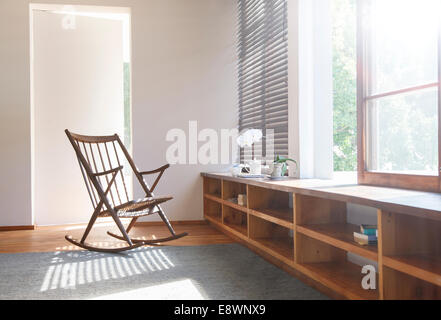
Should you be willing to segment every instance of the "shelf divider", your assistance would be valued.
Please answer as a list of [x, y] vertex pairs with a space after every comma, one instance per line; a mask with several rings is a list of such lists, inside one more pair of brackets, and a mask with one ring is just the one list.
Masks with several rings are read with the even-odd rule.
[[361, 284], [363, 275], [360, 271], [361, 270], [359, 266], [347, 261], [345, 262], [329, 262], [307, 263], [296, 264], [296, 266], [300, 271], [330, 288], [334, 291], [349, 299], [360, 300], [378, 300], [378, 290], [367, 290], [363, 289]]
[[437, 257], [432, 255], [426, 254], [416, 254], [412, 255], [388, 256], [383, 256], [383, 261], [384, 265], [388, 267], [407, 274], [425, 281], [436, 285], [441, 287], [441, 257]]
[[356, 225], [345, 223], [340, 224], [330, 224], [297, 226], [297, 232], [344, 250], [361, 256], [371, 260], [378, 261], [378, 250], [376, 245], [362, 246], [354, 241], [353, 232], [360, 232], [360, 227]]
[[273, 208], [261, 208], [257, 209], [250, 209], [249, 212], [250, 214], [263, 219], [279, 225], [290, 229], [294, 229], [293, 213], [293, 209], [287, 208], [279, 208], [281, 209]]

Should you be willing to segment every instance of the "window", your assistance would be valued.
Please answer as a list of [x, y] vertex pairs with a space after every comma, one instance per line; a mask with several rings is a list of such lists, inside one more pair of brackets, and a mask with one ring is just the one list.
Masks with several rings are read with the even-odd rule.
[[438, 0], [358, 0], [358, 11], [358, 138], [359, 150], [358, 155], [359, 183], [376, 184], [435, 191], [439, 191], [440, 153], [440, 79], [441, 75], [440, 66], [440, 24], [439, 20], [440, 4]]
[[333, 104], [334, 146], [333, 150], [334, 172], [357, 172], [357, 75], [356, 60], [356, 0], [332, 0], [332, 40], [333, 62]]
[[[264, 136], [269, 135], [268, 129], [274, 129], [274, 154], [282, 156], [288, 156], [288, 85], [287, 0], [238, 0], [239, 20], [239, 39], [238, 43], [239, 61], [239, 130], [252, 129], [260, 129], [264, 132]], [[256, 147], [256, 155], [261, 152], [262, 156], [269, 158], [274, 156], [266, 148], [265, 138], [261, 145]], [[250, 155], [242, 153], [240, 157], [249, 159]]]

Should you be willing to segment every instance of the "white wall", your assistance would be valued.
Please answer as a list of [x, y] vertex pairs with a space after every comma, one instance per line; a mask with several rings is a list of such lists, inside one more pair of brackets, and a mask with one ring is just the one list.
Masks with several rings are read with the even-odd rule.
[[[236, 66], [237, 62], [235, 42], [236, 0], [82, 0], [70, 0], [69, 4], [120, 6], [132, 8], [132, 70], [133, 153], [138, 167], [147, 170], [165, 163], [165, 152], [168, 145], [165, 141], [165, 133], [172, 128], [187, 128], [189, 120], [198, 120], [201, 128], [232, 128], [236, 126], [237, 93]], [[0, 212], [0, 225], [32, 225], [31, 204], [31, 166], [29, 34], [29, 0], [0, 0], [0, 97], [0, 149], [2, 153], [0, 172], [0, 200], [2, 204]], [[215, 170], [219, 167], [195, 166], [174, 166], [164, 177], [157, 193], [171, 193], [176, 199], [165, 207], [171, 219], [176, 220], [202, 219], [201, 179], [199, 175], [200, 171]], [[44, 3], [64, 3], [63, 1], [45, 0]], [[138, 187], [135, 194], [142, 196]]]
[[31, 206], [31, 154], [30, 131], [30, 83], [29, 38], [28, 5], [27, 1], [0, 0], [0, 71], [0, 125], [0, 148], [1, 152], [0, 169], [0, 225], [32, 225]]
[[289, 26], [289, 92], [290, 108], [291, 134], [290, 139], [292, 146], [290, 155], [300, 161], [300, 178], [316, 178], [327, 179], [332, 178], [333, 166], [333, 96], [332, 63], [331, 0], [290, 0], [288, 4]]
[[[134, 82], [133, 99], [141, 105], [133, 110], [134, 128], [133, 133], [134, 159], [140, 169], [145, 170], [157, 168], [166, 163], [165, 154], [170, 143], [165, 141], [167, 131], [173, 128], [179, 128], [188, 132], [188, 120], [197, 120], [199, 129], [210, 128], [237, 128], [236, 43], [235, 29], [236, 23], [236, 0], [201, 0], [167, 2], [174, 4], [151, 7], [146, 19], [141, 19], [139, 12], [133, 11], [133, 21], [142, 21], [141, 29], [158, 31], [146, 34], [134, 33], [133, 41], [135, 49], [133, 74], [136, 80], [145, 69], [148, 75], [143, 82]], [[185, 165], [177, 165], [168, 170], [155, 193], [172, 195], [176, 198], [163, 206], [171, 220], [189, 220], [202, 219], [202, 182], [200, 171], [220, 170], [218, 166]], [[136, 43], [145, 40], [150, 46], [137, 47]], [[142, 196], [140, 190], [135, 183], [135, 194]]]
[[57, 225], [87, 221], [93, 211], [72, 146], [63, 132], [65, 129], [90, 135], [109, 134], [118, 133], [121, 137], [124, 133], [124, 113], [123, 32], [123, 20], [113, 20], [94, 17], [75, 16], [75, 29], [62, 28], [65, 15], [33, 9], [33, 38], [34, 138], [34, 220], [36, 225]]

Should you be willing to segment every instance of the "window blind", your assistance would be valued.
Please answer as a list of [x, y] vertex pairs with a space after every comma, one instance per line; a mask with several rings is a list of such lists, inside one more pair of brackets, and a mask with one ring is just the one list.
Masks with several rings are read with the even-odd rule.
[[[239, 129], [242, 133], [247, 129], [261, 129], [264, 134], [264, 139], [261, 144], [255, 146], [255, 154], [268, 159], [275, 155], [288, 157], [288, 64], [287, 21], [287, 0], [238, 0], [238, 44], [239, 64], [238, 68], [239, 78]], [[268, 129], [274, 129], [274, 151], [266, 149], [266, 137], [270, 137]], [[241, 158], [252, 158], [242, 150]]]

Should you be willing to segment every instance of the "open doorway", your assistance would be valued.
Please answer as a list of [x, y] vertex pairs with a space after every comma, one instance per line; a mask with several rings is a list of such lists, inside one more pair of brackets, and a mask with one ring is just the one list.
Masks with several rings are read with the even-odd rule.
[[[131, 60], [130, 9], [88, 6], [69, 6], [30, 4], [31, 48], [31, 94], [32, 160], [32, 205], [34, 225], [53, 225], [81, 223], [89, 220], [92, 208], [79, 169], [74, 153], [64, 133], [64, 129], [87, 135], [104, 135], [119, 134], [129, 151], [131, 148]], [[132, 193], [132, 174], [126, 170], [128, 192]]]

